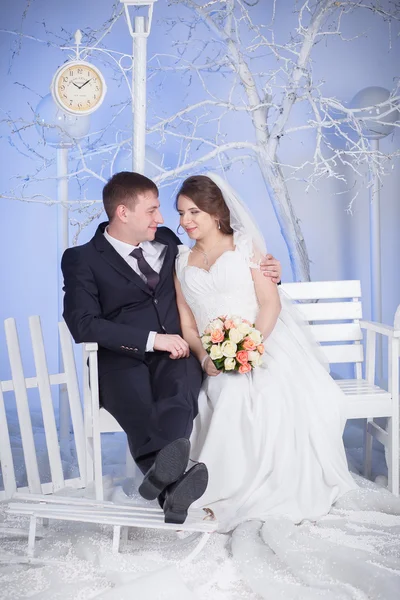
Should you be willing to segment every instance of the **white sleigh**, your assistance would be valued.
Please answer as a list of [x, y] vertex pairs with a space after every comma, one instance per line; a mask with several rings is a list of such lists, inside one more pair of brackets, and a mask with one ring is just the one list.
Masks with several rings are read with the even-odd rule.
[[[12, 375], [11, 381], [2, 381], [0, 387], [0, 462], [5, 490], [0, 490], [0, 499], [14, 499], [8, 510], [15, 514], [24, 514], [30, 516], [29, 553], [33, 552], [37, 519], [56, 519], [109, 524], [113, 529], [113, 549], [118, 551], [121, 531], [128, 526], [168, 529], [176, 530], [176, 526], [164, 524], [162, 509], [112, 504], [103, 500], [101, 433], [121, 431], [119, 425], [105, 409], [99, 409], [96, 344], [86, 344], [84, 348], [84, 416], [82, 413], [71, 338], [65, 324], [60, 322], [59, 327], [64, 367], [64, 373], [48, 374], [39, 317], [30, 317], [30, 327], [35, 360], [36, 377], [25, 377], [23, 369], [14, 319], [8, 319], [5, 324]], [[299, 307], [305, 318], [312, 323], [312, 330], [330, 363], [352, 363], [354, 367], [354, 379], [337, 381], [348, 398], [347, 419], [365, 419], [364, 459], [365, 476], [370, 476], [372, 443], [374, 437], [385, 446], [388, 465], [388, 487], [394, 494], [399, 495], [399, 380], [400, 324], [396, 322], [396, 327], [362, 321], [361, 289], [359, 281], [324, 282], [287, 284], [282, 287], [293, 299], [303, 301]], [[64, 478], [50, 389], [55, 384], [66, 385], [70, 404], [77, 458], [80, 476], [68, 480]], [[39, 389], [47, 445], [50, 461], [51, 481], [43, 484], [40, 480], [26, 390], [34, 387]], [[28, 484], [24, 489], [17, 487], [3, 397], [3, 392], [14, 392], [18, 412]], [[199, 534], [198, 545], [188, 557], [193, 558], [217, 527], [217, 522], [201, 511], [191, 511], [188, 520], [178, 528]], [[388, 389], [380, 388], [375, 381], [375, 351], [377, 334], [388, 338]], [[52, 495], [65, 486], [84, 487], [94, 484], [95, 496], [93, 500], [56, 496]], [[380, 427], [374, 420], [380, 417], [387, 417], [387, 428]], [[366, 351], [362, 345], [363, 335], [366, 331]], [[129, 457], [128, 470], [132, 473], [132, 462]]]
[[[89, 391], [87, 376], [87, 367], [84, 368], [84, 401], [85, 424], [83, 416], [74, 356], [72, 339], [64, 322], [59, 323], [59, 330], [64, 369], [62, 373], [49, 375], [40, 320], [36, 315], [29, 319], [36, 374], [32, 377], [25, 377], [15, 321], [11, 318], [5, 321], [6, 337], [12, 377], [10, 381], [0, 381], [0, 464], [4, 487], [0, 492], [0, 500], [10, 500], [7, 513], [29, 516], [28, 555], [34, 555], [37, 521], [57, 520], [96, 523], [112, 526], [113, 536], [112, 549], [118, 553], [122, 534], [126, 542], [129, 527], [177, 531], [177, 525], [164, 523], [164, 512], [158, 507], [129, 504], [117, 504], [103, 500], [100, 433], [93, 440], [93, 430], [100, 421], [97, 388], [97, 354], [90, 357], [91, 370], [96, 374], [91, 380], [93, 384]], [[79, 477], [66, 479], [63, 472], [60, 447], [51, 392], [51, 385], [62, 385], [67, 393], [70, 406]], [[186, 522], [178, 527], [180, 531], [190, 532], [190, 536], [181, 541], [177, 539], [176, 544], [184, 543], [186, 548], [191, 542], [196, 542], [195, 546], [188, 554], [184, 562], [191, 560], [201, 551], [218, 524], [210, 510], [190, 510]], [[41, 482], [27, 389], [38, 388], [40, 399], [51, 479], [46, 482]], [[4, 392], [14, 393], [22, 442], [23, 454], [28, 486], [18, 487], [16, 469], [14, 464], [4, 399]], [[95, 475], [96, 498], [73, 497], [65, 492], [65, 488], [87, 488], [93, 481]], [[107, 413], [107, 430], [120, 431], [111, 416]]]

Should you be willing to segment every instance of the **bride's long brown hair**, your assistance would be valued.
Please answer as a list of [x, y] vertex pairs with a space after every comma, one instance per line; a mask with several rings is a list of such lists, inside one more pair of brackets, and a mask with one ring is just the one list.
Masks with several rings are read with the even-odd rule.
[[187, 178], [183, 183], [176, 196], [175, 207], [178, 211], [178, 200], [180, 195], [190, 198], [199, 209], [217, 218], [220, 225], [220, 230], [222, 233], [232, 235], [233, 230], [230, 224], [230, 212], [225, 202], [220, 188], [207, 176], [200, 175]]

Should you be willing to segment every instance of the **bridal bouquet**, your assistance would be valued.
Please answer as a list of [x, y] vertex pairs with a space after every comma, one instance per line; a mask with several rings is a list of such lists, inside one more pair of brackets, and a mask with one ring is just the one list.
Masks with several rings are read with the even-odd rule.
[[207, 327], [201, 339], [204, 348], [207, 352], [217, 369], [224, 372], [237, 371], [240, 373], [247, 373], [262, 363], [262, 356], [264, 352], [263, 338], [260, 332], [248, 321], [239, 317], [222, 316], [212, 321]]

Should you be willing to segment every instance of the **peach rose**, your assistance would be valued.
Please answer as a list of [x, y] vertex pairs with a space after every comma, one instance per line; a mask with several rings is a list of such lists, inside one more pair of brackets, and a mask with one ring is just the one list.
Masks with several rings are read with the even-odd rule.
[[246, 337], [243, 342], [243, 348], [246, 350], [251, 351], [256, 349], [256, 345], [254, 341], [251, 338], [247, 337]]
[[226, 330], [228, 330], [236, 327], [234, 323], [231, 319], [226, 319], [224, 325]]
[[244, 364], [242, 364], [239, 368], [239, 373], [243, 374], [251, 371], [252, 369], [251, 365], [248, 363]]
[[242, 365], [248, 364], [248, 355], [247, 351], [243, 350], [236, 352], [236, 358], [238, 362]]
[[257, 349], [261, 356], [262, 354], [263, 356], [265, 349], [263, 344], [259, 344], [257, 347]]
[[223, 341], [224, 339], [224, 334], [221, 329], [216, 329], [211, 332], [211, 341], [214, 343], [219, 343]]

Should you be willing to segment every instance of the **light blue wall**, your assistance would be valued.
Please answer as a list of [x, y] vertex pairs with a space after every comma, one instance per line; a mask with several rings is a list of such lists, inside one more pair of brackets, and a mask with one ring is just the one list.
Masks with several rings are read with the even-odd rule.
[[[3, 216], [0, 245], [0, 277], [1, 285], [0, 322], [9, 317], [17, 318], [27, 375], [34, 373], [28, 341], [28, 315], [40, 314], [44, 328], [51, 371], [57, 369], [56, 340], [58, 267], [57, 258], [57, 211], [55, 207], [0, 199]], [[365, 314], [369, 317], [369, 258], [367, 173], [355, 185], [360, 192], [351, 215], [346, 212], [350, 194], [336, 195], [344, 189], [334, 181], [322, 181], [317, 189], [306, 193], [303, 181], [290, 181], [289, 188], [295, 209], [301, 220], [312, 264], [312, 279], [361, 278], [365, 300]], [[388, 49], [388, 26], [367, 12], [358, 11], [348, 16], [344, 29], [345, 37], [364, 34], [350, 43], [331, 36], [314, 50], [314, 79], [325, 81], [324, 93], [348, 102], [363, 86], [378, 85], [391, 89], [398, 73], [399, 39], [392, 39], [393, 49]], [[66, 58], [66, 54], [48, 44], [0, 33], [1, 120], [10, 115], [15, 119], [29, 119], [40, 98], [48, 92], [53, 73]], [[22, 0], [3, 0], [1, 29], [21, 31], [45, 41], [60, 43], [58, 36], [66, 37], [64, 30], [72, 33], [78, 28], [98, 29], [112, 12], [111, 0], [71, 0], [67, 2], [40, 0], [31, 3], [25, 19], [20, 20], [27, 3]], [[391, 322], [400, 298], [400, 279], [398, 265], [400, 238], [399, 166], [397, 162], [394, 169], [384, 181], [382, 192], [382, 237], [384, 321]], [[286, 248], [259, 172], [255, 166], [242, 173], [237, 168], [230, 177], [259, 219], [271, 251], [282, 260], [284, 280], [292, 280]], [[3, 120], [0, 126], [0, 192], [5, 193], [15, 186], [16, 178], [33, 171], [40, 162], [19, 153], [10, 145], [17, 135]], [[150, 81], [149, 115], [167, 115], [186, 103], [204, 96], [200, 85], [178, 87], [173, 74], [168, 74], [160, 87]], [[179, 28], [166, 32], [164, 17], [188, 15], [176, 5], [169, 8], [164, 0], [159, 0], [155, 8], [155, 21], [149, 43], [149, 54], [175, 52], [172, 42], [177, 39]], [[298, 162], [312, 155], [314, 135], [310, 133], [284, 140], [279, 154], [284, 162]], [[110, 78], [107, 99], [92, 120], [92, 131], [102, 128], [113, 115], [112, 106], [128, 97], [126, 88]], [[106, 39], [108, 47], [129, 53], [132, 41], [122, 18]], [[288, 24], [293, 25], [294, 19], [289, 10], [292, 0], [278, 2], [277, 34], [281, 41], [288, 38]], [[235, 116], [229, 123], [227, 134], [245, 139], [254, 137], [247, 122]], [[161, 197], [167, 224], [175, 229], [177, 222], [172, 206], [173, 187], [162, 190]], [[55, 150], [40, 146], [38, 132], [33, 128], [23, 134], [31, 147], [54, 161]], [[0, 326], [0, 378], [9, 378], [9, 368], [5, 350], [4, 332]], [[56, 184], [53, 178], [30, 189], [56, 197]], [[382, 149], [390, 152], [399, 147], [399, 131], [381, 142]], [[128, 137], [130, 129], [130, 116], [128, 108], [117, 122]], [[171, 141], [165, 149], [167, 164], [173, 165], [177, 144]], [[101, 183], [94, 183], [89, 188], [89, 198], [100, 198]], [[80, 236], [80, 244], [90, 239], [97, 225], [96, 221]], [[225, 82], [214, 75], [209, 84], [223, 91]], [[265, 3], [261, 1], [256, 14], [261, 23], [265, 17]], [[303, 123], [307, 115], [301, 111], [293, 117], [295, 122]], [[47, 176], [55, 176], [54, 164], [47, 169]], [[111, 77], [110, 71], [104, 66], [105, 77]], [[71, 194], [77, 193], [71, 184]]]

